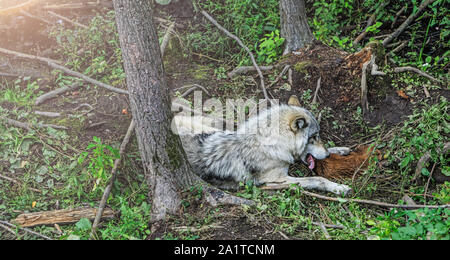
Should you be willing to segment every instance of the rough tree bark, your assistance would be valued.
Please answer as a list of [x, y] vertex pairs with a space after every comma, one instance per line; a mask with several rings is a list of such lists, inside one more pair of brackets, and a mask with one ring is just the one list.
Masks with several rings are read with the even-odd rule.
[[150, 189], [149, 196], [152, 201], [152, 221], [164, 219], [167, 214], [175, 214], [179, 209], [181, 201], [179, 190], [193, 185], [200, 180], [192, 171], [182, 147], [179, 137], [172, 132], [170, 125], [173, 117], [170, 106], [169, 90], [166, 81], [157, 35], [153, 22], [151, 4], [149, 0], [114, 0], [114, 6], [116, 13], [116, 19], [123, 56], [132, 113], [136, 124], [136, 133], [145, 173], [145, 177]]
[[285, 49], [283, 54], [286, 54], [304, 47], [306, 45], [312, 43], [315, 39], [308, 24], [307, 20], [305, 4], [304, 0], [280, 0], [280, 7], [281, 29], [281, 36], [286, 39], [286, 44]]
[[168, 86], [166, 82], [161, 53], [157, 36], [152, 17], [151, 1], [145, 0], [114, 0], [114, 6], [116, 14], [116, 20], [127, 80], [127, 85], [129, 93], [131, 111], [136, 122], [136, 132], [146, 180], [150, 189], [149, 193], [152, 203], [151, 221], [154, 222], [165, 219], [167, 215], [178, 213], [181, 204], [180, 191], [195, 186], [202, 186], [203, 194], [208, 202], [214, 206], [221, 204], [252, 204], [252, 202], [223, 192], [205, 182], [193, 172], [182, 146], [180, 138], [171, 131], [171, 124], [173, 117], [170, 106], [171, 104]]

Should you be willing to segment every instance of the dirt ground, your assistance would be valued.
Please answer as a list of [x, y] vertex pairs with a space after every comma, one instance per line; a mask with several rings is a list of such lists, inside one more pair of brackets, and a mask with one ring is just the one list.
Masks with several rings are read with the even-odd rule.
[[[345, 58], [350, 54], [318, 43], [317, 44], [281, 60], [280, 67], [265, 74], [277, 75], [287, 63], [294, 69], [293, 86], [289, 89], [284, 88], [289, 81], [285, 76], [268, 90], [271, 96], [285, 103], [291, 95], [297, 95], [304, 106], [310, 107], [310, 99], [305, 98], [305, 93], [315, 94], [317, 79], [321, 78], [317, 111], [328, 108], [321, 121], [322, 138], [339, 146], [355, 146], [373, 138], [362, 133], [368, 130], [355, 123], [355, 112], [360, 104], [360, 73], [352, 74], [352, 70], [346, 67]], [[69, 117], [63, 121], [42, 117], [38, 119], [48, 123], [58, 123], [69, 127], [68, 134], [73, 140], [72, 145], [78, 149], [87, 145], [95, 135], [110, 143], [119, 143], [125, 134], [131, 119], [129, 107], [127, 96], [109, 92], [103, 89], [81, 87], [34, 107], [34, 111], [46, 111], [59, 112], [66, 116], [73, 114], [76, 109], [86, 111], [87, 120], [80, 123], [78, 119]], [[173, 38], [173, 48], [169, 49], [164, 61], [168, 83], [174, 95], [177, 89], [187, 84], [200, 84], [210, 91], [213, 97], [252, 97], [263, 98], [261, 91], [254, 81], [258, 82], [256, 73], [242, 76], [238, 79], [225, 79], [217, 80], [213, 70], [209, 69], [202, 71], [204, 64], [215, 62], [206, 58], [193, 55], [190, 59], [177, 54], [177, 39]], [[46, 9], [37, 8], [28, 10], [33, 16], [21, 13], [11, 16], [0, 16], [0, 47], [26, 53], [59, 60], [55, 53], [56, 43], [48, 37], [50, 24], [60, 23], [64, 26], [73, 26], [48, 14]], [[389, 80], [369, 77], [370, 81], [376, 84], [370, 84], [368, 99], [373, 110], [361, 117], [371, 127], [382, 125], [387, 130], [398, 125], [419, 106], [421, 99], [425, 99], [425, 95], [421, 94], [413, 98], [404, 98], [392, 87]], [[286, 239], [285, 235], [274, 229], [270, 223], [252, 220], [242, 209], [235, 207], [221, 207], [214, 213], [215, 218], [209, 226], [197, 232], [200, 239]], [[0, 77], [3, 82], [13, 82], [19, 75], [41, 78], [39, 90], [45, 92], [56, 88], [54, 76], [46, 65], [6, 56], [0, 54], [0, 72], [13, 75]], [[87, 4], [84, 8], [56, 10], [60, 14], [85, 24], [98, 12], [112, 10], [112, 6], [104, 0], [100, 5], [91, 6]], [[190, 224], [187, 220], [174, 217], [155, 229], [150, 239], [161, 237], [169, 232], [176, 236], [183, 234], [183, 227]], [[181, 13], [170, 13], [180, 26], [177, 30], [181, 35], [195, 16], [191, 6], [186, 6]], [[217, 210], [204, 205], [191, 208], [189, 214], [199, 219], [211, 215], [212, 211]], [[440, 89], [436, 90], [429, 90], [433, 102], [438, 102], [440, 95], [450, 99], [449, 91]], [[243, 81], [244, 89], [221, 88], [226, 81], [233, 85], [237, 81]], [[2, 8], [23, 1], [9, 0], [0, 2]], [[15, 106], [4, 101], [0, 106], [7, 110]], [[169, 10], [160, 7], [156, 13], [162, 15]], [[79, 107], [84, 104], [89, 104], [93, 108], [90, 112], [87, 107]], [[292, 171], [303, 166], [294, 164]], [[5, 167], [9, 166], [7, 162], [1, 162]], [[160, 24], [159, 29], [164, 31], [164, 27]], [[136, 144], [129, 149], [137, 149]], [[332, 122], [338, 122], [338, 127]]]

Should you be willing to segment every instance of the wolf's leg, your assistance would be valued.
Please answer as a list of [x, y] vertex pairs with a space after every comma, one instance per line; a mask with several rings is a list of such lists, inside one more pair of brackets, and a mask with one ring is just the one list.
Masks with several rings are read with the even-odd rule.
[[309, 177], [297, 178], [289, 176], [286, 176], [281, 184], [297, 184], [301, 187], [308, 190], [311, 189], [331, 192], [340, 195], [342, 194], [347, 195], [352, 189], [346, 185], [335, 183], [328, 180], [322, 177]]
[[351, 149], [347, 147], [332, 147], [327, 149], [329, 153], [334, 154], [338, 154], [344, 156], [344, 155], [348, 155], [351, 151]]

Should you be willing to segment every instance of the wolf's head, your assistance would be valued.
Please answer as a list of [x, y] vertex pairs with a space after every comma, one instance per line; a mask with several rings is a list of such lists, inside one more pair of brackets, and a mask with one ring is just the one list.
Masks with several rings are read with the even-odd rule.
[[310, 169], [314, 169], [316, 159], [324, 159], [329, 156], [329, 152], [323, 144], [319, 136], [320, 126], [312, 113], [305, 109], [299, 107], [300, 105], [298, 98], [292, 95], [287, 104], [294, 108], [293, 112], [289, 116], [289, 121], [290, 129], [294, 134], [295, 138], [295, 142], [300, 144], [296, 146], [297, 150], [296, 152], [299, 157]]

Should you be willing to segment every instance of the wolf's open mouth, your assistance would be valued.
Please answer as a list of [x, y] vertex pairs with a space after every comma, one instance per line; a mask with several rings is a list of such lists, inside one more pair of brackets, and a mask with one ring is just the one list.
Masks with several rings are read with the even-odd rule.
[[310, 154], [308, 154], [307, 157], [308, 168], [312, 170], [314, 169], [315, 165], [315, 161], [314, 157]]

